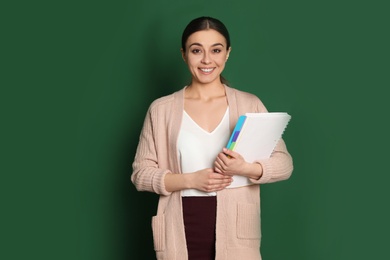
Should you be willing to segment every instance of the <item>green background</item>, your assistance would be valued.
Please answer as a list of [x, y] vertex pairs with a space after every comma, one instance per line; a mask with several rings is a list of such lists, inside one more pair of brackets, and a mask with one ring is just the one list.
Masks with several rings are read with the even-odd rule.
[[287, 181], [262, 186], [262, 252], [264, 260], [388, 259], [389, 225], [388, 158], [388, 96], [383, 93], [389, 86], [389, 21], [385, 1], [311, 1], [307, 0], [251, 1], [178, 1], [79, 0], [75, 1], [21, 1], [0, 5], [1, 43], [1, 223], [1, 259], [81, 259], [154, 259], [150, 220], [156, 211], [157, 195], [136, 191], [130, 180], [131, 166], [144, 116], [150, 101], [181, 88], [189, 81], [189, 75], [179, 53], [181, 32], [192, 18], [207, 15], [221, 19], [231, 31], [232, 51], [224, 75], [233, 87], [257, 94], [271, 112], [285, 111], [293, 116], [284, 138], [293, 157], [295, 169], [291, 178]]

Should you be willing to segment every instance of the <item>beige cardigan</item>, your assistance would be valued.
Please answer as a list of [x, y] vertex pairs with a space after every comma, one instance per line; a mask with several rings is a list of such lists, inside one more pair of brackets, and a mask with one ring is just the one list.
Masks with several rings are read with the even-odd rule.
[[[165, 174], [170, 172], [180, 174], [181, 170], [179, 165], [176, 142], [180, 128], [184, 105], [184, 88], [174, 93], [156, 100], [150, 105], [145, 119], [134, 161], [131, 179], [138, 191], [147, 191], [160, 194], [157, 213], [152, 219], [152, 226], [154, 243], [157, 259], [174, 260], [188, 260], [182, 212], [181, 192], [169, 192], [165, 189], [164, 180]], [[216, 260], [235, 260], [239, 259], [252, 260], [260, 260], [260, 242], [261, 238], [260, 221], [260, 185], [252, 185], [240, 188], [226, 189], [217, 193], [216, 247]], [[269, 183], [289, 179], [293, 169], [292, 158], [288, 152], [283, 140], [280, 141], [269, 159], [259, 161], [263, 168], [263, 176], [258, 180], [251, 180], [256, 184]], [[230, 127], [232, 131], [239, 116], [247, 112], [268, 112], [262, 102], [254, 95], [225, 86], [229, 109]]]

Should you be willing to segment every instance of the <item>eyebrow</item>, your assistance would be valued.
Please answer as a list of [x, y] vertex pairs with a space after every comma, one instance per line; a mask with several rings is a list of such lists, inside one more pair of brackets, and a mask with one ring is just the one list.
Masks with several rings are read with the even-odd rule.
[[[220, 46], [224, 47], [225, 46], [221, 43], [216, 43], [210, 46], [214, 47], [216, 46]], [[203, 45], [199, 43], [192, 43], [189, 47], [193, 46], [193, 45], [197, 46], [201, 46], [202, 48]]]

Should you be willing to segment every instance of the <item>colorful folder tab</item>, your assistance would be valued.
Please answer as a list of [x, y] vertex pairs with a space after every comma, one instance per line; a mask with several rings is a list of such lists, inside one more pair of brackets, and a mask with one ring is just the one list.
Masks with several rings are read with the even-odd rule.
[[241, 130], [247, 117], [246, 115], [241, 115], [243, 116], [240, 116], [233, 131], [233, 134], [232, 134], [226, 147], [231, 150], [233, 150], [239, 136]]

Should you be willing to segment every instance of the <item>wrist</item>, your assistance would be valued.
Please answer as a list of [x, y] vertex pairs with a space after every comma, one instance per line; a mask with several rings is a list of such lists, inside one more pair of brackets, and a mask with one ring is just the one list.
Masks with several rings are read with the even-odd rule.
[[183, 180], [183, 184], [185, 189], [189, 189], [193, 188], [192, 186], [194, 175], [194, 173], [184, 173], [182, 174]]
[[254, 179], [260, 179], [263, 173], [263, 169], [261, 164], [256, 162], [252, 163], [248, 163], [246, 169], [247, 167], [247, 177]]

